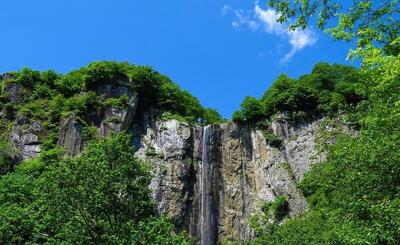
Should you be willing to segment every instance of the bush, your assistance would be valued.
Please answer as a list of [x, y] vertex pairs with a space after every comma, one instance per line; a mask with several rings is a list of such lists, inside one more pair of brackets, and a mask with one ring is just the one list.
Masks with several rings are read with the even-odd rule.
[[172, 222], [167, 217], [162, 216], [159, 218], [150, 218], [145, 221], [140, 222], [136, 230], [134, 230], [132, 235], [133, 239], [132, 244], [145, 245], [149, 244], [160, 245], [170, 245], [174, 244], [181, 245], [186, 245], [193, 244], [188, 238], [188, 236], [184, 233], [179, 234], [174, 236], [174, 228]]
[[264, 107], [260, 101], [253, 97], [247, 96], [241, 105], [241, 109], [235, 116], [234, 120], [237, 121], [244, 121], [250, 123], [254, 123], [261, 119], [265, 117], [265, 112]]
[[87, 243], [104, 244], [169, 244], [188, 244], [185, 234], [175, 234], [171, 221], [163, 217], [157, 218], [153, 217], [154, 204], [149, 187], [150, 175], [147, 164], [135, 158], [130, 136], [123, 134], [117, 134], [108, 138], [97, 141], [88, 146], [80, 156], [73, 158], [63, 156], [59, 148], [43, 152], [39, 158], [24, 163], [18, 167], [16, 171], [0, 177], [0, 241], [23, 244], [28, 243], [42, 244], [47, 243], [56, 244], [60, 243], [77, 244]]
[[6, 173], [7, 172], [13, 169], [16, 162], [17, 152], [16, 146], [11, 142], [10, 141], [3, 138], [0, 138], [0, 174]]
[[26, 87], [32, 88], [36, 83], [40, 83], [41, 81], [41, 76], [40, 72], [31, 70], [30, 68], [23, 68], [18, 74], [17, 78], [16, 79], [17, 82]]
[[31, 99], [50, 99], [53, 97], [54, 93], [54, 91], [52, 91], [49, 85], [45, 84], [36, 84], [34, 87], [31, 97]]
[[24, 115], [28, 118], [32, 120], [45, 120], [47, 115], [45, 109], [47, 106], [48, 101], [40, 99], [41, 100], [34, 100], [24, 104], [19, 105], [18, 108], [18, 113]]
[[106, 106], [109, 106], [118, 108], [122, 108], [122, 107], [127, 105], [129, 99], [128, 96], [124, 95], [119, 97], [113, 98], [115, 97], [109, 98], [104, 102], [105, 107]]
[[127, 80], [127, 75], [123, 71], [118, 63], [114, 62], [103, 61], [99, 62], [95, 62], [91, 63], [87, 66], [81, 69], [86, 86], [90, 89], [100, 85], [107, 82], [115, 82], [119, 80]]
[[217, 111], [217, 110], [210, 108], [207, 109], [206, 108], [204, 113], [203, 120], [203, 124], [207, 125], [209, 124], [222, 123], [224, 121], [222, 117]]
[[239, 123], [241, 123], [245, 122], [245, 118], [243, 114], [242, 110], [239, 110], [234, 112], [232, 117], [232, 121]]
[[93, 92], [87, 92], [89, 93], [75, 95], [65, 100], [64, 105], [62, 109], [63, 112], [72, 112], [79, 116], [90, 110], [92, 110], [96, 111], [98, 107], [97, 108], [97, 104], [99, 101], [97, 95]]
[[330, 65], [326, 63], [320, 63], [315, 66], [311, 74], [303, 76], [296, 80], [292, 79], [285, 75], [280, 75], [270, 88], [265, 92], [262, 98], [258, 101], [253, 98], [246, 97], [243, 102], [240, 110], [234, 113], [233, 118], [234, 121], [242, 122], [247, 121], [254, 125], [258, 122], [268, 120], [274, 115], [281, 112], [289, 112], [293, 115], [300, 113], [305, 115], [305, 118], [295, 117], [291, 119], [300, 119], [297, 123], [305, 120], [314, 116], [327, 115], [325, 114], [336, 115], [338, 112], [349, 111], [353, 108], [365, 98], [365, 89], [361, 82], [363, 78], [358, 71], [354, 68], [342, 65]]
[[48, 85], [50, 88], [55, 89], [56, 87], [56, 81], [61, 78], [61, 75], [52, 70], [47, 70], [49, 71], [45, 71], [40, 74], [40, 79], [44, 85], [45, 84]]
[[264, 214], [269, 216], [275, 220], [277, 221], [281, 221], [282, 219], [288, 215], [289, 209], [287, 198], [286, 196], [276, 196], [274, 200], [271, 202], [267, 202], [263, 204], [262, 209], [262, 210]]
[[86, 86], [85, 81], [83, 75], [81, 71], [73, 71], [58, 79], [55, 83], [57, 90], [64, 95], [68, 97], [73, 95], [78, 92], [83, 90]]
[[266, 138], [266, 142], [272, 146], [276, 147], [280, 147], [282, 143], [282, 140], [281, 140], [272, 132], [267, 131], [263, 130], [263, 133], [265, 140]]

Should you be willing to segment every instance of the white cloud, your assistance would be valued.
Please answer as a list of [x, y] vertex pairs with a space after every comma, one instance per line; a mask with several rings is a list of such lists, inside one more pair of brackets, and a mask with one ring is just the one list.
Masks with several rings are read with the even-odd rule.
[[278, 15], [275, 10], [272, 9], [262, 10], [258, 4], [256, 3], [255, 9], [254, 10], [254, 14], [255, 16], [259, 21], [263, 23], [265, 28], [264, 31], [268, 33], [275, 33], [280, 34], [286, 31], [282, 24], [277, 22], [278, 18]]
[[285, 63], [291, 60], [294, 55], [299, 51], [306, 47], [307, 46], [311, 46], [315, 44], [317, 40], [314, 33], [312, 31], [308, 30], [291, 30], [287, 32], [287, 33], [291, 47], [291, 48], [290, 52], [285, 55], [281, 60], [281, 63]]
[[[279, 17], [278, 13], [274, 9], [268, 8], [264, 10], [259, 6], [258, 1], [256, 1], [254, 10], [250, 10], [245, 11], [240, 9], [234, 10], [229, 6], [230, 11], [234, 13], [236, 19], [232, 22], [232, 26], [236, 29], [248, 28], [254, 31], [262, 31], [268, 34], [277, 35], [289, 41], [290, 47], [290, 51], [281, 59], [281, 63], [285, 63], [290, 61], [296, 53], [308, 46], [311, 46], [315, 44], [317, 40], [315, 32], [311, 30], [289, 30], [287, 26], [278, 22], [277, 21]], [[229, 12], [224, 11], [225, 15]]]
[[258, 22], [251, 17], [251, 11], [244, 11], [240, 9], [239, 10], [235, 10], [234, 13], [236, 20], [234, 21], [232, 21], [232, 26], [239, 30], [243, 28], [241, 27], [247, 27], [254, 31], [258, 29], [259, 27], [259, 22]]
[[222, 7], [221, 11], [221, 15], [224, 16], [225, 16], [232, 11], [232, 7], [230, 5], [226, 4]]

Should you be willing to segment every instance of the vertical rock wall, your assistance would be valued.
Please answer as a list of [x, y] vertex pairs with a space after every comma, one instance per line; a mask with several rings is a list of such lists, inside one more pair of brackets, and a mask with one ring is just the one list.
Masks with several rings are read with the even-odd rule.
[[[158, 121], [152, 111], [136, 115], [139, 99], [138, 95], [130, 90], [126, 81], [116, 81], [96, 88], [96, 93], [104, 98], [127, 96], [128, 100], [124, 106], [109, 106], [100, 113], [88, 113], [86, 120], [89, 125], [96, 127], [99, 135], [106, 136], [113, 132], [127, 130], [132, 133], [137, 156], [151, 164], [153, 176], [150, 187], [156, 202], [155, 213], [167, 215], [171, 217], [177, 230], [186, 230], [202, 244], [217, 244], [230, 239], [242, 241], [251, 239], [254, 235], [249, 222], [252, 216], [260, 213], [263, 202], [269, 202], [282, 195], [288, 196], [289, 216], [293, 217], [307, 209], [307, 202], [296, 187], [296, 183], [301, 180], [313, 163], [323, 160], [323, 155], [317, 155], [316, 144], [316, 137], [319, 125], [323, 119], [293, 127], [283, 116], [272, 123], [272, 132], [283, 142], [277, 147], [269, 144], [261, 131], [253, 130], [246, 126], [228, 123], [203, 127], [190, 125], [176, 120]], [[42, 138], [46, 138], [47, 133], [41, 123], [35, 121], [28, 125], [25, 118], [17, 118], [9, 138], [18, 150], [19, 161], [36, 158], [41, 151]], [[84, 147], [83, 126], [73, 115], [61, 121], [58, 144], [64, 147], [70, 155], [78, 155]], [[20, 95], [20, 88], [15, 84], [10, 84], [7, 88], [12, 104], [23, 100]]]
[[187, 124], [173, 120], [148, 124], [139, 141], [137, 156], [153, 164], [154, 168], [154, 177], [151, 185], [157, 205], [157, 213], [165, 213], [172, 217], [178, 230], [185, 229], [202, 244], [216, 244], [230, 239], [243, 241], [251, 239], [254, 235], [249, 223], [251, 216], [261, 212], [261, 206], [263, 202], [273, 201], [276, 196], [284, 195], [288, 197], [289, 210], [289, 216], [293, 217], [307, 209], [307, 202], [296, 187], [297, 182], [318, 158], [314, 158], [316, 154], [315, 140], [319, 121], [314, 122], [294, 128], [285, 122], [275, 122], [274, 127], [283, 129], [276, 133], [282, 141], [281, 146], [277, 148], [268, 144], [262, 132], [232, 123], [202, 127], [191, 127]]

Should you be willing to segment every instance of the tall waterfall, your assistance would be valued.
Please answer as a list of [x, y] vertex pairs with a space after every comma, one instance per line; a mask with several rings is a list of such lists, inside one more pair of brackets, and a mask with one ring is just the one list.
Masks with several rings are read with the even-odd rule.
[[215, 172], [214, 165], [212, 159], [212, 137], [213, 129], [211, 125], [209, 125], [204, 127], [203, 131], [202, 154], [201, 176], [200, 183], [201, 198], [200, 209], [200, 245], [213, 245], [217, 243], [217, 230], [215, 208], [215, 185]]

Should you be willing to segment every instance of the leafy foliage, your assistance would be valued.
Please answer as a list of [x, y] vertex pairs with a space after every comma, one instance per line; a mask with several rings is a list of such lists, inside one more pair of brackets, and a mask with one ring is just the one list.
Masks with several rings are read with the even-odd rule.
[[264, 108], [261, 102], [255, 98], [254, 97], [247, 96], [244, 100], [241, 105], [241, 110], [237, 112], [235, 112], [233, 116], [233, 120], [239, 122], [243, 121], [250, 122], [256, 122], [264, 117], [265, 113], [264, 112]]
[[361, 82], [362, 76], [356, 69], [348, 66], [334, 64], [330, 65], [326, 63], [318, 63], [314, 68], [311, 74], [303, 76], [296, 80], [283, 75], [279, 76], [273, 84], [264, 94], [262, 98], [258, 100], [253, 97], [246, 97], [243, 102], [240, 110], [234, 113], [233, 120], [239, 122], [246, 122], [255, 125], [262, 125], [264, 121], [267, 121], [277, 113], [285, 112], [289, 112], [293, 121], [299, 121], [304, 120], [313, 116], [324, 115], [334, 115], [340, 112], [350, 110], [355, 107], [358, 103], [364, 99], [365, 89]]
[[225, 121], [216, 109], [208, 108], [206, 109], [205, 110], [203, 120], [204, 120], [203, 123], [207, 125], [208, 124], [210, 124], [221, 123]]
[[344, 90], [340, 83], [335, 84], [335, 92], [343, 91], [345, 101], [354, 98], [351, 94], [361, 88], [365, 100], [350, 111], [350, 117], [354, 117], [359, 121], [361, 128], [358, 137], [338, 137], [336, 144], [328, 148], [329, 152], [326, 163], [315, 165], [299, 185], [308, 200], [310, 207], [308, 212], [273, 229], [262, 229], [253, 243], [258, 244], [399, 244], [400, 238], [400, 178], [400, 151], [398, 147], [400, 143], [400, 96], [398, 92], [400, 88], [400, 56], [386, 55], [383, 50], [371, 46], [361, 51], [364, 58], [361, 71], [366, 79]]
[[153, 203], [148, 186], [150, 180], [150, 176], [147, 165], [134, 157], [130, 137], [125, 134], [118, 134], [109, 138], [100, 140], [91, 144], [82, 155], [75, 158], [63, 157], [59, 150], [54, 150], [42, 153], [41, 157], [21, 165], [15, 172], [4, 175], [0, 179], [0, 241], [5, 241], [13, 243], [59, 243], [128, 244], [145, 244], [151, 240], [155, 244], [188, 244], [185, 234], [177, 235], [173, 230], [173, 226], [165, 217], [153, 218]]
[[287, 198], [286, 196], [276, 196], [274, 200], [270, 202], [266, 202], [262, 204], [262, 214], [258, 216], [253, 216], [251, 219], [251, 225], [255, 232], [255, 235], [259, 238], [255, 242], [262, 244], [266, 244], [269, 238], [278, 228], [280, 222], [288, 215], [289, 209]]
[[12, 169], [13, 168], [16, 161], [17, 151], [15, 145], [11, 142], [2, 138], [0, 138], [0, 173], [5, 172]]
[[290, 22], [292, 29], [305, 28], [315, 21], [319, 29], [328, 31], [334, 39], [349, 41], [355, 39], [357, 42], [357, 47], [362, 49], [375, 44], [378, 48], [383, 46], [386, 53], [396, 55], [400, 53], [399, 45], [389, 45], [399, 36], [400, 24], [399, 18], [400, 6], [398, 0], [389, 0], [385, 1], [375, 0], [358, 0], [352, 1], [352, 4], [345, 4], [341, 1], [329, 0], [322, 1], [316, 0], [302, 0], [298, 1], [282, 0], [268, 0], [268, 5], [278, 11], [279, 15], [278, 22]]
[[[74, 114], [78, 116], [89, 124], [108, 106], [119, 107], [126, 106], [129, 99], [127, 95], [113, 96], [113, 86], [127, 86], [130, 93], [139, 95], [139, 103], [138, 110], [139, 114], [150, 110], [150, 109], [158, 111], [160, 116], [164, 111], [183, 118], [189, 123], [213, 123], [222, 121], [221, 117], [215, 110], [203, 108], [197, 98], [180, 88], [167, 77], [146, 66], [137, 66], [126, 63], [121, 63], [105, 61], [91, 63], [87, 66], [64, 75], [58, 74], [51, 70], [43, 72], [34, 71], [28, 68], [24, 68], [19, 72], [13, 73], [8, 80], [2, 81], [1, 99], [7, 104], [9, 95], [5, 88], [5, 84], [18, 84], [18, 96], [22, 98], [16, 105], [10, 104], [4, 112], [11, 118], [17, 115], [23, 115], [32, 120], [39, 120], [48, 126], [53, 126], [61, 120], [65, 115]], [[110, 91], [109, 97], [102, 95], [106, 89]]]

